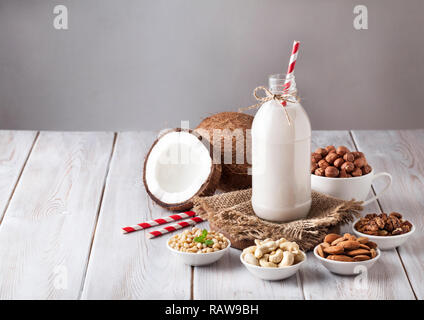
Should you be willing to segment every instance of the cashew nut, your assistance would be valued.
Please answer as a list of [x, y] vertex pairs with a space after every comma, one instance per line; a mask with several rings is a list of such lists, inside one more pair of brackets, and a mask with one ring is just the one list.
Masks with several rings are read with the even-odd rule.
[[277, 240], [276, 241], [277, 245], [279, 248], [281, 244], [287, 241], [285, 238], [281, 238]]
[[243, 256], [244, 261], [247, 263], [254, 265], [259, 266], [258, 260], [255, 257], [252, 253], [245, 253]]
[[275, 241], [270, 241], [266, 242], [257, 247], [254, 254], [256, 258], [260, 259], [263, 255], [268, 253], [276, 249], [277, 249], [277, 245]]
[[241, 252], [244, 253], [249, 253], [254, 254], [255, 250], [256, 250], [257, 246], [251, 246], [246, 248]]
[[259, 261], [260, 266], [265, 267], [269, 267], [276, 268], [277, 266], [278, 265], [272, 262], [268, 261], [269, 257], [269, 254], [265, 254]]
[[304, 260], [304, 256], [302, 252], [301, 251], [297, 251], [299, 252], [295, 254], [294, 260], [294, 264], [296, 264]]
[[269, 261], [277, 264], [281, 262], [283, 258], [283, 251], [281, 249], [277, 249], [274, 254], [270, 254]]
[[294, 260], [294, 254], [288, 251], [284, 251], [283, 254], [283, 258], [281, 262], [278, 265], [279, 268], [283, 267], [290, 266], [293, 264]]
[[294, 253], [295, 253], [299, 252], [299, 247], [297, 243], [293, 242], [287, 242], [289, 241], [285, 242], [284, 242], [279, 245], [280, 249], [282, 249], [284, 251], [288, 251]]

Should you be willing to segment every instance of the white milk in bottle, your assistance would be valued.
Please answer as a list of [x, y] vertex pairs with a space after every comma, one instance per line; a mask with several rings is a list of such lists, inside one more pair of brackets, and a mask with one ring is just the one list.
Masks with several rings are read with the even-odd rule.
[[[311, 200], [310, 157], [311, 126], [308, 116], [300, 103], [293, 98], [289, 98], [293, 102], [288, 102], [285, 108], [280, 102], [275, 100], [266, 101], [260, 108], [254, 118], [251, 131], [252, 137], [252, 206], [257, 216], [266, 220], [282, 222], [305, 218], [310, 210]], [[270, 75], [269, 82], [269, 88], [272, 94], [282, 94], [287, 75]], [[287, 92], [293, 94], [297, 93], [294, 76], [290, 74], [291, 85]], [[290, 124], [287, 118], [284, 108], [288, 113]]]

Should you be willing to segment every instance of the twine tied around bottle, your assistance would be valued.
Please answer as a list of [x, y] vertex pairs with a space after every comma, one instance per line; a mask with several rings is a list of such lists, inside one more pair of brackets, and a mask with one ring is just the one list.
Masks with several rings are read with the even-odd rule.
[[[285, 112], [286, 118], [291, 127], [291, 120], [285, 106], [287, 102], [296, 103], [300, 100], [296, 93], [274, 94], [264, 86], [259, 86], [254, 89], [253, 95], [259, 103], [252, 105], [248, 107], [239, 108], [239, 112], [243, 112], [248, 110], [255, 109], [259, 107], [264, 103], [271, 100], [274, 100], [281, 104]], [[265, 96], [261, 96], [257, 93], [261, 91], [265, 92]]]

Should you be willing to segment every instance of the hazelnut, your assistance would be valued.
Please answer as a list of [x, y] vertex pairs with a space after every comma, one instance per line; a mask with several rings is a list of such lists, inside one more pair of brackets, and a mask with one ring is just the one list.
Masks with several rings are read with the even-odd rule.
[[317, 148], [315, 151], [315, 153], [319, 154], [323, 157], [325, 157], [328, 153], [328, 151], [326, 149], [322, 148]]
[[340, 170], [339, 177], [342, 178], [347, 178], [348, 176], [348, 175], [345, 170], [341, 169], [343, 170]]
[[328, 177], [337, 177], [339, 175], [339, 171], [336, 167], [332, 166], [328, 166], [325, 170], [325, 176]]
[[350, 152], [348, 148], [344, 146], [339, 146], [336, 151], [337, 154], [341, 156], [345, 155], [346, 153]]
[[365, 175], [371, 172], [372, 171], [372, 167], [367, 164], [365, 166], [361, 168], [363, 176], [364, 175]]
[[345, 162], [341, 165], [341, 169], [346, 171], [348, 173], [352, 172], [355, 168], [355, 165], [351, 162], [347, 162], [349, 161]]
[[333, 164], [335, 160], [339, 157], [336, 153], [329, 153], [325, 158], [325, 159], [329, 164]]
[[351, 173], [353, 177], [361, 176], [362, 174], [362, 170], [359, 168], [355, 168], [355, 170]]
[[355, 159], [359, 158], [364, 157], [364, 154], [362, 152], [356, 151], [351, 153], [354, 155]]
[[318, 167], [318, 164], [316, 163], [312, 163], [311, 166], [311, 173], [313, 174]]
[[353, 162], [355, 159], [354, 155], [352, 154], [354, 153], [349, 152], [347, 153], [343, 156], [343, 158], [344, 160], [349, 162]]
[[312, 153], [311, 157], [311, 161], [313, 162], [317, 162], [322, 159], [322, 156], [320, 154], [316, 153]]
[[334, 151], [335, 153], [336, 149], [333, 145], [330, 145], [325, 148], [329, 154], [331, 151]]
[[323, 159], [319, 161], [318, 164], [319, 167], [324, 169], [328, 167], [330, 164], [324, 159]]
[[359, 158], [355, 160], [354, 161], [354, 165], [359, 168], [361, 168], [365, 166], [367, 164], [365, 158], [361, 157], [362, 158]]
[[315, 175], [320, 176], [325, 176], [325, 169], [321, 168], [319, 168], [315, 170]]
[[341, 166], [344, 162], [345, 161], [341, 158], [339, 158], [334, 161], [334, 166], [338, 168], [342, 167]]

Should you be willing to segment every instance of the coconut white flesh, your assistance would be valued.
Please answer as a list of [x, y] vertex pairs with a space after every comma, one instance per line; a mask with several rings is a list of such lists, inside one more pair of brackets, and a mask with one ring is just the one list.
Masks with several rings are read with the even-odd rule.
[[212, 166], [212, 160], [210, 156], [209, 151], [206, 147], [197, 137], [190, 133], [186, 132], [170, 132], [162, 137], [156, 144], [151, 151], [146, 164], [146, 182], [150, 191], [156, 198], [165, 203], [170, 204], [176, 204], [184, 202], [193, 197], [207, 180], [211, 172]]

